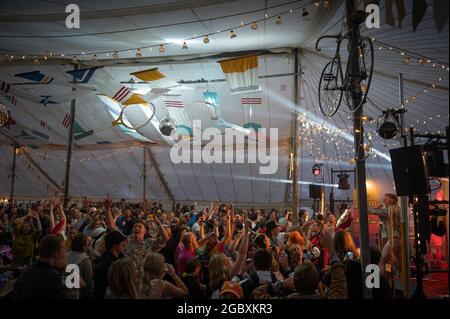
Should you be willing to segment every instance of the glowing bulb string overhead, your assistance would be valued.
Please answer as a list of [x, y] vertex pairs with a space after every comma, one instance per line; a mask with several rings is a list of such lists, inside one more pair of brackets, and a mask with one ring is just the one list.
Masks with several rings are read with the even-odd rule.
[[[114, 55], [117, 59], [119, 52], [128, 52], [140, 50], [143, 55], [146, 49], [153, 50], [153, 48], [159, 48], [159, 53], [164, 53], [167, 46], [172, 45], [177, 45], [179, 42], [164, 42], [161, 43], [144, 46], [112, 50], [98, 51], [93, 52], [86, 50], [78, 52], [70, 52], [57, 54], [53, 52], [42, 54], [30, 53], [26, 54], [14, 53], [5, 55], [10, 62], [12, 62], [18, 57], [25, 59], [27, 55], [31, 56], [35, 59], [44, 58], [47, 60], [49, 56], [53, 58], [71, 56], [74, 60], [78, 60], [78, 56], [90, 56], [93, 58], [95, 55], [95, 60], [98, 60], [100, 55], [107, 55], [105, 56]], [[314, 2], [311, 2], [306, 5], [302, 5], [271, 15], [265, 14], [263, 18], [251, 20], [246, 23], [241, 20], [240, 24], [218, 30], [217, 31], [193, 36], [182, 40], [183, 44], [187, 43], [181, 47], [185, 50], [191, 40], [202, 39], [205, 44], [209, 42], [209, 37], [213, 35], [222, 34], [227, 34], [230, 38], [230, 31], [233, 31], [234, 35], [237, 35], [236, 30], [246, 27], [256, 30], [259, 22], [270, 20], [275, 20], [274, 24], [279, 25], [283, 23], [279, 23], [283, 16], [302, 10], [307, 7], [311, 6]], [[292, 2], [251, 11], [246, 13], [242, 13], [204, 20], [198, 20], [180, 23], [151, 27], [150, 28], [160, 28], [170, 26], [198, 23], [204, 21], [224, 19], [230, 17], [243, 15], [249, 13], [255, 13], [299, 2], [297, 1], [290, 1]], [[51, 38], [56, 37], [70, 37], [106, 34], [100, 32], [80, 35], [62, 36], [0, 36], [0, 38], [5, 37], [9, 37], [13, 38], [18, 37]], [[138, 28], [125, 31], [112, 31], [109, 33], [130, 32], [144, 30], [149, 29], [149, 28]], [[208, 40], [203, 40], [208, 37]]]

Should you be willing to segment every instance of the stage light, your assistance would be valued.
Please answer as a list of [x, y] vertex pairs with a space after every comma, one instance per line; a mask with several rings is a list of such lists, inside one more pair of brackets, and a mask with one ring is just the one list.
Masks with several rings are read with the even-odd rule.
[[397, 125], [392, 122], [388, 121], [386, 121], [379, 127], [378, 132], [381, 138], [388, 140], [396, 137], [399, 131]]
[[312, 174], [317, 177], [318, 176], [322, 175], [321, 174], [321, 169], [320, 165], [316, 164], [315, 164], [312, 169]]
[[349, 175], [345, 174], [339, 174], [338, 176], [339, 180], [338, 185], [338, 189], [345, 190], [349, 190], [350, 188], [350, 186], [348, 182]]

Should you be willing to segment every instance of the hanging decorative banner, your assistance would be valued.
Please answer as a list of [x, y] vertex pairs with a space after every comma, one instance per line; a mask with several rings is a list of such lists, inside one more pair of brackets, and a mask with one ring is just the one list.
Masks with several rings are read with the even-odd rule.
[[103, 69], [99, 67], [91, 67], [93, 68], [88, 68], [69, 71], [66, 72], [78, 80], [77, 84], [87, 84], [94, 89], [102, 94], [103, 94], [124, 105], [139, 104], [145, 104], [147, 103], [141, 94], [135, 94], [128, 88], [112, 80], [111, 76]]
[[17, 74], [15, 74], [16, 77], [20, 77], [26, 79], [31, 80], [31, 81], [43, 84], [51, 84], [49, 83], [53, 82], [54, 78], [41, 73], [40, 71], [34, 71], [30, 72], [23, 73]]
[[32, 130], [31, 134], [32, 132], [32, 134], [45, 140], [49, 140], [50, 137], [47, 135], [41, 132], [34, 130]]
[[232, 94], [237, 94], [253, 92], [260, 92], [260, 87], [258, 83], [258, 56], [250, 56], [219, 61], [218, 62], [221, 66], [231, 90]]
[[386, 0], [386, 23], [391, 26], [395, 28], [395, 18], [392, 9], [393, 2], [397, 3], [396, 4], [398, 17], [398, 24], [400, 28], [402, 27], [402, 23], [406, 15], [406, 12], [404, 0]]
[[165, 100], [164, 102], [165, 106], [169, 108], [173, 107], [178, 108], [184, 108], [184, 103], [180, 100]]
[[10, 91], [11, 87], [12, 86], [8, 83], [3, 81], [0, 81], [0, 92], [4, 93], [8, 93]]
[[68, 113], [67, 112], [62, 122], [63, 126], [66, 128], [68, 128], [70, 124], [71, 117], [72, 116]]
[[449, 16], [449, 1], [447, 0], [433, 0], [434, 17], [438, 31], [441, 33], [445, 26], [448, 22]]
[[427, 10], [427, 4], [426, 0], [413, 0], [413, 31], [415, 32], [425, 15]]
[[180, 85], [175, 81], [170, 79], [169, 79], [156, 68], [151, 68], [153, 69], [149, 69], [141, 71], [130, 73], [130, 75], [134, 76], [143, 81], [148, 82], [151, 87], [154, 88], [167, 88]]
[[48, 130], [50, 130], [50, 128], [47, 123], [43, 120], [41, 120], [40, 123], [40, 125]]
[[46, 96], [39, 96], [42, 98], [39, 102], [39, 104], [44, 104], [42, 105], [47, 106], [49, 104], [59, 104], [56, 102], [51, 100], [52, 96], [44, 95]]
[[244, 105], [261, 105], [262, 103], [262, 98], [245, 97], [241, 99], [241, 104]]
[[17, 106], [17, 98], [14, 96], [6, 96], [5, 98], [13, 105]]

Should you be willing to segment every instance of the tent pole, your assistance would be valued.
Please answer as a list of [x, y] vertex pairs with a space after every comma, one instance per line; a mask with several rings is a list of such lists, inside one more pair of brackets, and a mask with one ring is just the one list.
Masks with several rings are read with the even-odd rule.
[[[69, 135], [68, 140], [68, 147], [66, 159], [66, 168], [64, 184], [64, 208], [67, 208], [70, 199], [69, 194], [70, 196], [70, 175], [71, 171], [72, 153], [73, 144], [74, 136], [74, 131], [76, 99], [75, 98], [71, 100], [70, 117]], [[74, 64], [74, 70], [78, 69], [78, 64]], [[71, 91], [76, 91], [75, 86]], [[73, 82], [75, 82], [75, 78], [73, 78]]]
[[[354, 114], [353, 119], [354, 141], [356, 168], [356, 182], [359, 223], [360, 254], [363, 279], [363, 283], [366, 283], [366, 268], [370, 263], [369, 237], [368, 216], [366, 177], [365, 152], [364, 147], [364, 135], [362, 118], [363, 112], [363, 105]], [[354, 0], [346, 0], [346, 16], [349, 33], [349, 44], [348, 48], [349, 52], [353, 52], [357, 47], [360, 39], [359, 30], [359, 26], [355, 25], [352, 20], [352, 16], [356, 13], [358, 3]], [[351, 62], [349, 60], [351, 93], [353, 102], [355, 107], [360, 104], [362, 92], [360, 86], [360, 79], [355, 75], [360, 73], [360, 68], [358, 58], [356, 54]], [[363, 293], [365, 299], [372, 299], [371, 291], [363, 284]]]
[[[298, 147], [299, 139], [298, 132], [299, 120], [299, 116], [296, 112], [292, 115], [294, 116], [293, 120], [292, 143], [292, 159], [293, 163], [292, 182], [292, 199], [293, 221], [293, 225], [298, 225], [299, 221], [299, 213], [298, 209], [299, 205], [299, 194], [298, 171]], [[297, 110], [299, 103], [299, 76], [300, 78], [299, 69], [299, 51], [297, 47], [294, 50], [294, 90], [293, 94], [294, 101]]]
[[19, 146], [16, 144], [14, 144], [13, 149], [13, 161], [11, 171], [11, 180], [10, 199], [10, 206], [12, 207], [14, 199], [15, 185], [15, 181], [16, 173], [15, 175], [16, 169], [16, 163], [17, 155], [19, 151]]
[[[409, 215], [408, 217], [409, 200], [407, 196], [402, 196], [400, 200], [401, 204], [401, 222], [402, 256], [402, 270], [403, 292], [404, 299], [409, 299], [410, 285], [411, 287], [410, 276], [410, 265], [409, 258], [410, 254], [409, 245]], [[407, 136], [405, 133], [405, 129], [404, 112], [400, 113], [401, 147], [407, 147]], [[399, 75], [399, 94], [400, 104], [404, 110], [404, 86], [403, 75], [401, 72]]]
[[146, 188], [147, 176], [147, 155], [146, 146], [144, 143], [143, 148], [143, 173], [142, 177], [143, 181], [143, 208], [145, 212], [147, 208]]

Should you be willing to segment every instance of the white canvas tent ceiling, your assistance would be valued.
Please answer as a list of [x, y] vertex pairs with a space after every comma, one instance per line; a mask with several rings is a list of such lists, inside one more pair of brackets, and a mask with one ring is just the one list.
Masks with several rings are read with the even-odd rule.
[[[119, 60], [105, 69], [116, 82], [131, 80], [130, 73], [154, 67], [174, 80], [224, 79], [224, 75], [215, 60], [174, 61], [166, 57], [203, 56], [225, 52], [299, 47], [302, 72], [300, 110], [312, 122], [336, 127], [341, 131], [351, 133], [352, 122], [344, 106], [331, 120], [323, 117], [318, 108], [317, 87], [322, 68], [333, 53], [334, 41], [324, 42], [324, 49], [319, 54], [313, 50], [315, 41], [322, 34], [336, 34], [341, 31], [344, 12], [341, 1], [335, 1], [330, 8], [316, 7], [313, 1], [226, 1], [206, 6], [200, 1], [173, 2], [167, 1], [113, 1], [78, 1], [82, 10], [89, 10], [92, 16], [82, 22], [81, 30], [67, 30], [61, 20], [39, 21], [53, 16], [65, 7], [56, 3], [40, 5], [38, 1], [1, 2], [0, 7], [0, 36], [20, 35], [59, 36], [140, 28], [178, 22], [201, 20], [261, 9], [257, 12], [217, 20], [113, 34], [64, 38], [19, 38], [3, 37], [0, 52], [30, 55], [51, 51], [59, 54], [63, 52], [95, 52], [121, 50], [120, 58], [134, 58], [134, 51], [128, 52], [126, 48], [136, 48], [170, 42], [164, 54], [144, 49], [144, 59]], [[285, 200], [288, 170], [288, 153], [286, 147], [280, 149], [279, 168], [274, 175], [259, 175], [257, 164], [171, 164], [169, 148], [157, 141], [151, 148], [164, 179], [176, 200], [215, 200], [251, 203], [279, 203]], [[421, 131], [444, 131], [448, 123], [448, 70], [428, 64], [420, 65], [414, 60], [409, 66], [402, 63], [403, 57], [398, 53], [376, 46], [374, 79], [370, 93], [371, 102], [365, 106], [366, 114], [376, 119], [380, 117], [381, 109], [398, 107], [398, 73], [405, 74], [405, 97], [418, 96], [407, 104], [406, 123]], [[73, 196], [101, 197], [107, 193], [116, 198], [140, 198], [142, 194], [142, 149], [134, 146], [138, 140], [116, 127], [103, 130], [76, 142], [71, 183]], [[227, 82], [191, 84], [175, 93], [181, 96], [190, 121], [201, 115], [196, 102], [202, 101], [205, 90], [217, 92], [224, 118], [238, 125], [252, 122], [279, 129], [279, 138], [285, 143], [290, 138], [291, 113], [296, 108], [292, 101], [293, 75], [260, 79], [262, 105], [253, 107], [251, 115], [248, 108], [241, 106], [239, 96], [231, 96]], [[378, 41], [441, 61], [448, 66], [448, 25], [441, 34], [436, 31], [431, 7], [416, 33], [412, 32], [411, 4], [409, 0], [403, 29], [387, 27], [383, 22], [381, 29], [362, 31]], [[353, 158], [352, 135], [331, 131], [326, 134], [309, 131], [302, 133], [303, 144], [301, 149], [300, 178], [302, 183], [312, 182], [311, 167], [316, 162], [323, 162], [326, 169], [352, 169], [348, 159]], [[67, 130], [60, 123], [70, 108], [70, 102], [45, 106], [28, 101], [12, 106], [2, 98], [20, 127], [37, 128], [43, 118], [50, 127], [52, 143], [64, 145], [67, 138]], [[397, 140], [385, 141], [376, 136], [376, 123], [365, 126], [379, 155], [369, 157], [366, 175], [384, 191], [392, 191], [392, 173], [387, 158], [389, 149], [400, 145]], [[96, 94], [92, 93], [77, 98], [76, 120], [84, 130], [99, 130], [109, 126], [114, 118]], [[188, 51], [180, 49], [184, 39], [263, 18], [265, 9], [284, 3], [290, 4], [267, 10], [269, 16], [306, 4], [310, 15], [303, 19], [299, 10], [283, 16], [283, 25], [276, 25], [273, 20], [258, 23], [258, 30], [236, 29], [237, 38], [231, 40], [227, 33], [211, 37], [210, 44], [204, 44], [201, 39], [190, 42]], [[18, 161], [17, 196], [53, 196], [53, 188], [46, 189], [47, 180], [28, 167], [28, 162], [21, 156]], [[0, 79], [12, 83], [20, 82], [14, 74], [36, 70], [60, 79], [70, 79], [65, 73], [72, 66], [43, 61], [38, 65], [19, 63], [10, 65], [5, 62], [0, 68]], [[30, 155], [55, 182], [60, 184], [65, 176], [65, 149], [29, 149]], [[259, 57], [259, 75], [288, 74], [293, 72], [293, 59], [289, 54], [265, 55]], [[8, 139], [0, 136], [1, 145], [0, 196], [8, 196], [12, 154]], [[70, 92], [70, 88], [54, 84], [19, 87], [26, 93], [57, 96]], [[168, 198], [152, 166], [147, 186], [149, 198]], [[172, 11], [134, 15], [105, 17], [104, 12], [134, 12], [129, 9], [145, 5], [146, 11], [154, 5], [162, 11], [167, 7]], [[166, 112], [163, 97], [154, 102], [159, 112]], [[47, 143], [41, 140], [27, 140], [15, 137], [24, 145]], [[438, 87], [417, 95], [442, 76]], [[19, 15], [30, 21], [10, 22], [11, 17]], [[308, 198], [308, 188], [301, 184], [301, 197]], [[91, 54], [77, 56], [91, 65]], [[105, 55], [99, 55], [99, 64], [112, 61]], [[180, 9], [161, 6], [162, 2], [184, 7]], [[105, 150], [110, 146], [124, 144], [129, 147]], [[337, 197], [352, 197], [349, 192], [340, 192]], [[330, 173], [325, 173], [325, 182], [330, 183]], [[12, 136], [10, 131], [2, 129], [2, 133]]]

